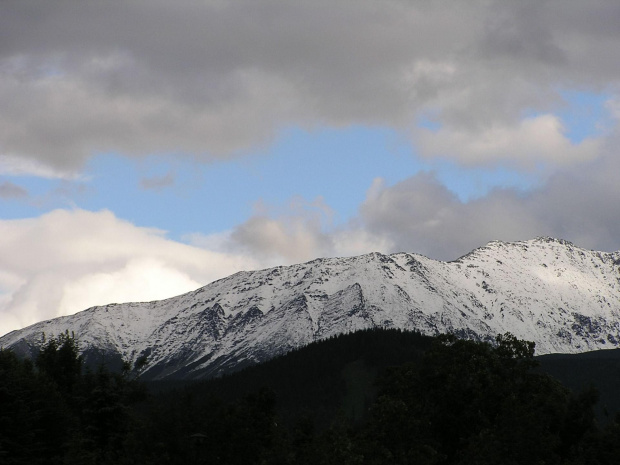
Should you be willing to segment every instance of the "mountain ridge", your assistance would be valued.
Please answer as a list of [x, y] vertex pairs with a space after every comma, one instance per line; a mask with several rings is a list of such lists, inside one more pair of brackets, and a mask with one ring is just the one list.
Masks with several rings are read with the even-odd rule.
[[260, 270], [239, 272], [182, 295], [160, 301], [106, 305], [36, 324], [0, 337], [0, 345], [27, 355], [35, 351], [42, 333], [57, 334], [66, 330], [75, 331], [87, 356], [118, 357], [132, 361], [147, 354], [151, 362], [145, 375], [162, 380], [168, 377], [198, 378], [218, 375], [256, 363], [330, 336], [375, 327], [415, 330], [431, 335], [446, 332], [481, 340], [492, 340], [497, 333], [511, 332], [520, 338], [536, 342], [538, 353], [574, 353], [620, 346], [620, 252], [588, 251], [562, 239], [540, 237], [529, 241], [508, 242], [492, 241], [450, 262], [437, 261], [421, 255], [404, 252], [386, 255], [375, 252], [355, 257], [315, 259], [309, 262]]

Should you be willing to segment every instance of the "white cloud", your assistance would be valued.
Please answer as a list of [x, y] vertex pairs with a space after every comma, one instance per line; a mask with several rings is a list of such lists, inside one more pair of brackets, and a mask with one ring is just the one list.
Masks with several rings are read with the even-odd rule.
[[522, 170], [535, 171], [541, 166], [558, 166], [582, 163], [596, 158], [599, 154], [601, 141], [596, 139], [586, 139], [578, 144], [573, 144], [566, 135], [561, 121], [555, 115], [548, 114], [524, 119], [514, 126], [498, 123], [492, 124], [479, 130], [441, 128], [437, 130], [419, 129], [415, 132], [415, 139], [423, 156], [456, 159], [463, 164], [483, 166], [506, 165]]
[[211, 281], [244, 269], [254, 269], [258, 263], [243, 256], [207, 250], [166, 239], [160, 231], [138, 227], [117, 218], [109, 211], [98, 212], [57, 210], [37, 218], [22, 220], [0, 220], [0, 334], [45, 319], [76, 312], [91, 306], [124, 301], [138, 301], [159, 299], [190, 291]]
[[163, 260], [155, 258], [143, 257], [134, 259], [129, 259], [123, 267], [109, 272], [98, 272], [94, 271], [70, 282], [65, 283], [62, 289], [62, 297], [59, 304], [59, 312], [63, 314], [72, 313], [77, 309], [85, 309], [93, 305], [93, 302], [100, 302], [104, 297], [111, 302], [124, 302], [146, 300], [159, 300], [174, 296], [190, 290], [196, 289], [206, 284], [191, 278], [186, 270], [176, 264], [168, 264]]

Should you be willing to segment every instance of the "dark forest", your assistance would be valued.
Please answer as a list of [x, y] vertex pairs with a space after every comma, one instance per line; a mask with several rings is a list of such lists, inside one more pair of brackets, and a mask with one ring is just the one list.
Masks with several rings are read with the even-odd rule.
[[542, 364], [534, 356], [534, 344], [508, 334], [498, 336], [495, 344], [459, 339], [450, 335], [431, 337], [395, 330], [368, 330], [317, 342], [266, 363], [221, 378], [192, 382], [142, 383], [139, 373], [148, 360], [139, 360], [134, 367], [125, 362], [121, 371], [111, 371], [105, 366], [85, 367], [79, 355], [79, 339], [67, 334], [47, 339], [34, 360], [21, 360], [9, 350], [0, 350], [0, 463], [11, 464], [410, 464], [615, 464], [620, 454], [620, 420], [608, 403], [601, 407], [597, 388], [569, 389], [549, 373], [569, 372], [566, 356], [557, 363], [547, 357]]

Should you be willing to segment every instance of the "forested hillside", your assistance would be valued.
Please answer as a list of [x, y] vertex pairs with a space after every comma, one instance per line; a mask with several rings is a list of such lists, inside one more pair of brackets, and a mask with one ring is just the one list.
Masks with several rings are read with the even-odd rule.
[[224, 463], [229, 464], [380, 464], [391, 463], [414, 464], [615, 464], [620, 453], [620, 423], [611, 412], [608, 424], [598, 423], [594, 415], [598, 393], [591, 388], [575, 394], [538, 368], [532, 344], [508, 335], [498, 336], [496, 344], [461, 340], [451, 336], [430, 337], [393, 330], [367, 330], [316, 343], [266, 363], [220, 379], [182, 385], [150, 385], [148, 390], [139, 378], [142, 367], [125, 365], [120, 372], [110, 372], [104, 367], [85, 369], [78, 354], [77, 341], [67, 334], [47, 341], [34, 362], [19, 359], [9, 350], [0, 351], [0, 463], [15, 464], [142, 464]]

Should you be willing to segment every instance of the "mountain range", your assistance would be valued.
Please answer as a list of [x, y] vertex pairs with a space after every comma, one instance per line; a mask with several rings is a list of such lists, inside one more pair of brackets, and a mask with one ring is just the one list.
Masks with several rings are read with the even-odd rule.
[[238, 273], [183, 295], [156, 302], [113, 304], [90, 308], [79, 313], [42, 322], [0, 337], [0, 345], [27, 357], [37, 350], [43, 338], [69, 331], [75, 333], [86, 360], [133, 361], [146, 354], [149, 362], [143, 376], [152, 379], [195, 379], [215, 376], [270, 359], [318, 340], [366, 328], [395, 328], [418, 331], [430, 335], [451, 332], [461, 337], [491, 341], [499, 333], [510, 332], [519, 338], [536, 342], [536, 354], [575, 353], [619, 347], [620, 341], [620, 252], [609, 253], [586, 250], [560, 239], [543, 237], [532, 240], [515, 242], [493, 241], [454, 261], [445, 262], [410, 253], [383, 254], [375, 253], [354, 257], [317, 259], [306, 263]]

